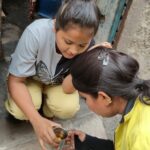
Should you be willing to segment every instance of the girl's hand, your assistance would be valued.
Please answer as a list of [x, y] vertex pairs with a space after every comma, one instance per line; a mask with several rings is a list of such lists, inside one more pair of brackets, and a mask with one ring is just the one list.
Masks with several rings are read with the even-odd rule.
[[40, 118], [33, 123], [32, 122], [33, 127], [38, 139], [41, 146], [42, 150], [47, 150], [46, 148], [46, 144], [49, 144], [53, 146], [54, 147], [58, 147], [59, 141], [55, 140], [57, 139], [55, 133], [54, 134], [53, 129], [54, 125], [56, 127], [60, 127], [62, 126], [45, 118], [41, 117]]
[[65, 140], [65, 144], [63, 148], [63, 150], [75, 150], [75, 144], [74, 141], [75, 143], [74, 138], [75, 135], [79, 137], [77, 138], [81, 139], [79, 140], [83, 142], [85, 140], [86, 134], [84, 132], [77, 130], [70, 130], [69, 132], [68, 130], [68, 135], [66, 139]]
[[72, 83], [72, 78], [71, 74], [70, 74], [66, 76], [63, 81], [62, 86], [64, 93], [69, 94], [73, 93], [76, 89], [74, 87]]
[[99, 46], [102, 46], [108, 48], [112, 48], [112, 47], [111, 43], [107, 42], [103, 42], [99, 44], [101, 45]]
[[85, 139], [86, 135], [87, 134], [79, 130], [70, 130], [69, 132], [68, 130], [68, 135], [67, 140], [69, 141], [70, 139], [70, 141], [74, 140], [74, 137], [75, 135], [79, 137], [77, 138], [81, 139], [79, 140], [83, 142]]
[[89, 51], [97, 47], [101, 47], [100, 46], [108, 48], [112, 48], [112, 47], [111, 43], [107, 42], [103, 42], [99, 44], [96, 44], [89, 48], [91, 49], [87, 50]]
[[79, 130], [74, 130], [73, 132], [75, 136], [76, 134], [79, 138], [82, 143], [85, 139], [86, 135], [84, 132], [83, 132]]

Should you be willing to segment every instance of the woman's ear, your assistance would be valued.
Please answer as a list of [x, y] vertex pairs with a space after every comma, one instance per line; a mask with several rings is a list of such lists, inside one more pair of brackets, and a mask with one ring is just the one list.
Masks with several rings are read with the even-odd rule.
[[99, 91], [98, 94], [104, 101], [106, 105], [110, 105], [112, 102], [111, 96], [110, 98], [105, 92], [101, 91]]

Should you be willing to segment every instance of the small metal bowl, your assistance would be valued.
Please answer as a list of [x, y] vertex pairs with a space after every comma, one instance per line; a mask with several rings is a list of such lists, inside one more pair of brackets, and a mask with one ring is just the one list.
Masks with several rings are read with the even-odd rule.
[[66, 138], [68, 136], [68, 132], [64, 129], [59, 127], [54, 127], [53, 130], [56, 135], [56, 137], [61, 139], [62, 140]]

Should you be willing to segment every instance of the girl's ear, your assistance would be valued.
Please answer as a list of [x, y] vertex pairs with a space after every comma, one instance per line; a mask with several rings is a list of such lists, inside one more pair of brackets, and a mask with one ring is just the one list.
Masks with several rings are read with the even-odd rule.
[[112, 102], [111, 96], [110, 98], [105, 92], [101, 91], [99, 91], [98, 94], [100, 98], [104, 101], [106, 105], [110, 105]]

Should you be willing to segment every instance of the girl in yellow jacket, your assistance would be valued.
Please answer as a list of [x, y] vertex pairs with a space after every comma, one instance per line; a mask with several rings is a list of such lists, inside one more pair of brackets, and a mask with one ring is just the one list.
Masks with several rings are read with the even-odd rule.
[[113, 116], [117, 114], [122, 114], [122, 118], [115, 132], [115, 139], [114, 144], [109, 140], [99, 139], [95, 137], [92, 137], [80, 131], [76, 131], [72, 132], [79, 138], [75, 138], [75, 143], [76, 149], [97, 150], [113, 150], [111, 149], [120, 150], [150, 150], [150, 80], [143, 80], [138, 77], [139, 65], [135, 59], [128, 55], [124, 53], [115, 50], [102, 47], [98, 45], [92, 48], [92, 51], [82, 54], [78, 57], [72, 67], [71, 72], [73, 84], [80, 94], [85, 100], [85, 102], [92, 111], [99, 115], [105, 117], [109, 117]]

